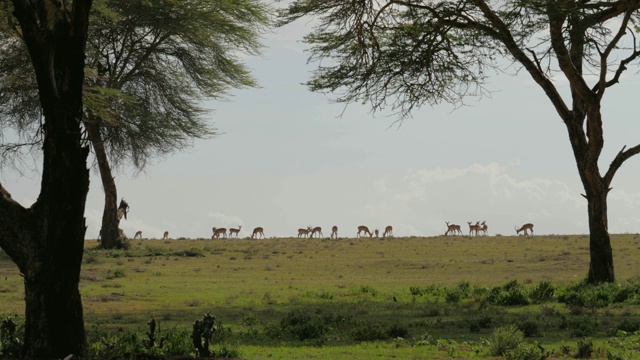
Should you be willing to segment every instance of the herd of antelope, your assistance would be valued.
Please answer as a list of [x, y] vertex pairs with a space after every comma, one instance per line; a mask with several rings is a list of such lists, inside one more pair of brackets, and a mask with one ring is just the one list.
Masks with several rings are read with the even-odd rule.
[[[237, 237], [242, 228], [242, 224], [236, 228], [221, 228], [213, 227], [211, 239], [230, 238]], [[485, 221], [475, 221], [477, 223], [467, 222], [469, 229], [468, 236], [473, 236], [488, 235], [488, 226]], [[315, 227], [309, 226], [306, 228], [299, 228], [297, 238], [312, 238], [315, 236], [320, 239], [324, 237], [321, 226]], [[376, 228], [372, 233], [367, 226], [362, 225], [357, 227], [356, 237], [359, 238], [367, 235], [371, 238], [375, 235], [376, 239], [380, 237], [380, 231]], [[515, 226], [516, 235], [533, 235], [533, 231], [534, 225], [531, 223], [527, 223], [519, 227]], [[447, 227], [444, 236], [451, 235], [463, 235], [460, 225], [445, 222]], [[265, 238], [263, 227], [255, 227], [250, 238]], [[390, 225], [385, 227], [382, 238], [393, 237], [393, 227]], [[331, 230], [330, 239], [338, 239], [338, 226], [333, 226]], [[142, 230], [135, 233], [134, 239], [142, 239]], [[162, 239], [169, 239], [169, 232], [165, 230]]]
[[[230, 238], [238, 238], [239, 233], [242, 228], [242, 224], [235, 228], [221, 228], [213, 227], [211, 239]], [[309, 226], [306, 228], [302, 228], [298, 229], [298, 238], [312, 238], [315, 236], [322, 239], [324, 235], [321, 227], [313, 227]], [[361, 237], [368, 234], [371, 238], [375, 233], [375, 237], [378, 238], [380, 232], [376, 228], [372, 233], [367, 226], [361, 225], [357, 229], [356, 237]], [[263, 227], [255, 227], [250, 238], [265, 238]], [[382, 235], [383, 238], [393, 236], [393, 227], [389, 225], [385, 227], [385, 229]], [[338, 238], [338, 226], [333, 226], [331, 230], [330, 239]], [[137, 231], [135, 234], [134, 239], [142, 239], [142, 231]], [[169, 232], [165, 230], [162, 239], [169, 239]]]
[[[467, 222], [469, 229], [468, 235], [471, 236], [488, 235], [488, 226], [485, 221], [476, 221], [475, 225], [471, 222]], [[445, 222], [447, 226], [447, 229], [444, 235], [446, 236], [450, 234], [458, 235], [462, 235], [462, 233], [460, 225]], [[523, 232], [524, 236], [529, 235], [529, 230], [533, 236], [533, 229], [534, 225], [531, 223], [527, 223], [519, 227], [517, 226], [515, 227], [516, 235], [520, 235], [520, 232]]]

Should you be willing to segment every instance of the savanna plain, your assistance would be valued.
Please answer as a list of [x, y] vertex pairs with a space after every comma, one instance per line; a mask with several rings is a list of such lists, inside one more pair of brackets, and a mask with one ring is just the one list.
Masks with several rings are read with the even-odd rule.
[[[469, 358], [546, 359], [575, 358], [614, 359], [640, 359], [640, 234], [613, 234], [612, 239], [617, 283], [592, 286], [583, 283], [589, 266], [589, 235], [479, 236], [307, 239], [290, 238], [250, 239], [133, 239], [128, 250], [98, 250], [96, 240], [86, 240], [80, 287], [91, 356], [97, 359], [137, 353], [198, 356], [193, 344], [193, 324], [211, 315], [216, 319], [211, 343], [212, 355], [249, 359], [465, 359]], [[0, 253], [0, 316], [18, 324], [18, 335], [24, 310], [23, 278], [6, 254]], [[0, 348], [6, 355], [10, 345], [4, 343]], [[151, 330], [150, 319], [158, 326]]]

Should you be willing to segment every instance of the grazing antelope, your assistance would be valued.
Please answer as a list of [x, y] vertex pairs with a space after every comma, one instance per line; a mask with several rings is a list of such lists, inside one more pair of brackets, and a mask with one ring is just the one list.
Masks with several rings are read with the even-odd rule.
[[362, 237], [360, 236], [361, 232], [364, 232], [365, 234], [369, 234], [370, 238], [373, 235], [368, 228], [368, 227], [362, 225], [358, 227], [357, 237]]
[[261, 227], [255, 227], [251, 236], [251, 238], [254, 238], [255, 235], [258, 239], [260, 236], [261, 235], [263, 239], [265, 237], [263, 232], [263, 228]]
[[312, 232], [312, 229], [309, 225], [307, 229], [301, 228], [298, 229], [298, 238], [304, 237], [308, 237], [309, 233]]
[[135, 234], [134, 239], [139, 238], [141, 239], [142, 237], [142, 231], [137, 231]]
[[163, 235], [163, 239], [168, 239], [169, 237], [169, 232], [167, 231], [165, 231]]
[[212, 230], [213, 232], [212, 239], [217, 238], [219, 238], [221, 234], [222, 234], [225, 239], [227, 236], [227, 229], [225, 228], [219, 228], [213, 227]]
[[517, 235], [522, 231], [523, 231], [525, 236], [528, 235], [529, 235], [527, 230], [529, 230], [531, 231], [531, 235], [533, 235], [533, 229], [534, 225], [531, 223], [526, 223], [519, 228], [516, 226], [515, 228]]
[[444, 235], [446, 236], [450, 233], [456, 234], [457, 233], [461, 235], [462, 235], [462, 231], [461, 230], [460, 225], [454, 224], [450, 224], [449, 222], [445, 222], [448, 228]]
[[317, 226], [319, 227], [314, 227], [311, 231], [310, 238], [313, 238], [314, 234], [318, 234], [322, 237], [324, 236], [322, 232], [322, 231], [321, 227]]
[[383, 238], [386, 237], [392, 237], [393, 235], [393, 229], [391, 225], [388, 226], [387, 225], [383, 234]]
[[469, 228], [469, 235], [471, 235], [473, 233], [475, 233], [476, 237], [478, 234], [478, 232], [480, 228], [479, 221], [477, 221], [476, 224], [471, 225], [473, 224], [470, 222], [468, 222]]
[[338, 227], [334, 225], [332, 228], [331, 238], [334, 238], [334, 234], [336, 239], [338, 238]]
[[240, 226], [236, 229], [234, 228], [230, 228], [229, 231], [229, 237], [231, 237], [234, 233], [236, 238], [237, 238], [240, 231], [242, 227], [242, 225], [238, 225]]

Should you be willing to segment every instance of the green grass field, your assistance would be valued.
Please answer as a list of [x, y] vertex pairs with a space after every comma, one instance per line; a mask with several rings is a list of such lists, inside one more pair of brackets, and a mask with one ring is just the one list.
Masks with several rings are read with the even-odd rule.
[[[438, 358], [488, 358], [489, 341], [496, 329], [509, 324], [534, 327], [535, 333], [523, 340], [529, 344], [540, 344], [556, 358], [577, 356], [579, 339], [587, 338], [594, 342], [593, 358], [633, 359], [634, 350], [640, 350], [638, 336], [614, 337], [621, 323], [640, 324], [639, 307], [640, 295], [634, 293], [628, 300], [602, 307], [594, 299], [578, 307], [554, 300], [504, 307], [486, 300], [493, 290], [514, 283], [528, 291], [544, 281], [552, 284], [559, 292], [580, 282], [586, 276], [589, 260], [587, 235], [569, 236], [526, 236], [374, 238], [329, 240], [286, 238], [258, 240], [244, 239], [204, 240], [133, 240], [128, 251], [99, 251], [95, 241], [87, 241], [80, 283], [88, 335], [127, 331], [145, 334], [147, 320], [155, 318], [162, 332], [170, 329], [190, 331], [192, 323], [210, 311], [227, 329], [223, 343], [236, 349], [241, 357], [249, 359], [292, 358], [370, 359], [375, 358], [425, 359]], [[5, 256], [0, 258], [0, 314], [20, 319], [24, 311], [22, 279], [16, 267]], [[640, 279], [640, 235], [612, 235], [617, 280], [620, 285]], [[301, 330], [295, 324], [311, 325]]]

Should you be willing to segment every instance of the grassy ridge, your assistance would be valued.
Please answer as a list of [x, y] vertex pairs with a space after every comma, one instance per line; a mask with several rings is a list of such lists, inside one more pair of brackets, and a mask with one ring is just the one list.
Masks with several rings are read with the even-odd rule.
[[[289, 238], [258, 240], [135, 240], [128, 251], [97, 251], [95, 241], [87, 241], [81, 277], [81, 288], [88, 331], [118, 329], [144, 331], [147, 319], [155, 317], [164, 329], [178, 327], [188, 329], [195, 319], [210, 311], [233, 330], [245, 356], [256, 359], [267, 353], [277, 357], [314, 357], [315, 347], [304, 347], [268, 336], [269, 329], [300, 309], [321, 319], [331, 328], [339, 328], [338, 319], [344, 322], [345, 334], [332, 329], [333, 335], [323, 341], [324, 348], [344, 354], [343, 358], [357, 358], [356, 354], [371, 351], [360, 339], [377, 338], [369, 329], [387, 331], [397, 323], [415, 343], [425, 336], [461, 342], [487, 337], [499, 325], [537, 319], [545, 335], [537, 340], [557, 347], [572, 334], [563, 327], [575, 327], [571, 321], [584, 322], [589, 326], [589, 317], [598, 320], [591, 335], [606, 338], [608, 328], [637, 312], [637, 306], [626, 305], [622, 307], [579, 311], [563, 305], [494, 307], [472, 300], [450, 301], [448, 291], [466, 284], [478, 292], [513, 281], [530, 287], [545, 280], [555, 285], [565, 285], [578, 282], [585, 277], [589, 264], [588, 235], [571, 236], [449, 237], [326, 240]], [[640, 235], [612, 235], [617, 278], [620, 282], [640, 278]], [[20, 314], [24, 312], [22, 279], [9, 259], [0, 259], [0, 314]], [[395, 356], [414, 358], [432, 357], [413, 353], [427, 350], [396, 343], [379, 347], [378, 357], [395, 348]], [[494, 322], [489, 327], [475, 326], [483, 321]], [[286, 354], [287, 350], [295, 352], [296, 356]]]

